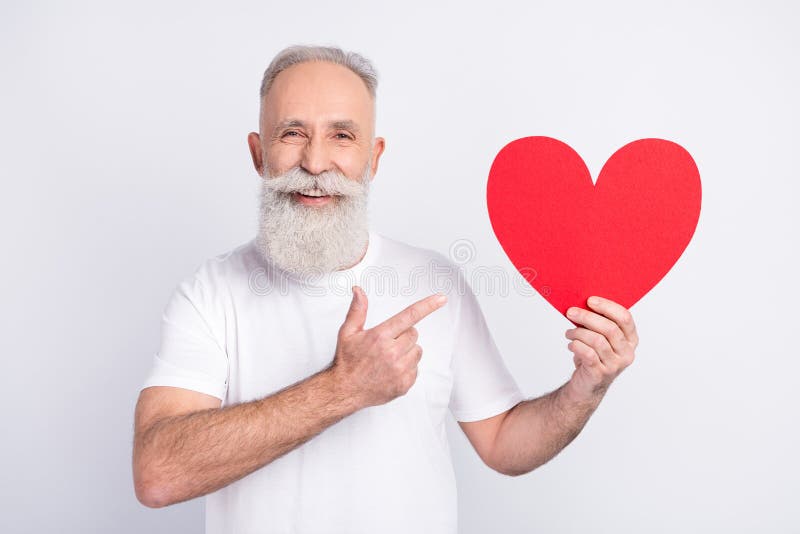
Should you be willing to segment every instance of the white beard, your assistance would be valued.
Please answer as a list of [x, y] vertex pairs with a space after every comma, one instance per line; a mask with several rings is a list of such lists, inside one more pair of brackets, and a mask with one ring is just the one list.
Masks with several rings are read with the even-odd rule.
[[[370, 180], [370, 168], [367, 164], [360, 182], [349, 179], [339, 172], [329, 170], [314, 176], [297, 166], [284, 173], [273, 177], [263, 176], [260, 203], [260, 226], [256, 244], [263, 258], [281, 269], [302, 278], [306, 278], [323, 273], [328, 273], [354, 265], [364, 255], [368, 240], [367, 204]], [[321, 206], [303, 205], [293, 198], [293, 192], [315, 188], [322, 190], [323, 194], [336, 195], [326, 204]]]

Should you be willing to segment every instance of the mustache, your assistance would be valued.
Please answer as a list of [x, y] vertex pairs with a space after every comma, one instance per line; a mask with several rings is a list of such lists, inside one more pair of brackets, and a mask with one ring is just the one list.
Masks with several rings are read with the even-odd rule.
[[275, 192], [289, 194], [310, 189], [320, 189], [324, 195], [349, 196], [357, 196], [362, 195], [368, 180], [363, 179], [356, 181], [348, 178], [340, 172], [333, 170], [325, 171], [316, 175], [309, 173], [297, 165], [281, 174], [266, 178], [262, 181], [265, 187]]

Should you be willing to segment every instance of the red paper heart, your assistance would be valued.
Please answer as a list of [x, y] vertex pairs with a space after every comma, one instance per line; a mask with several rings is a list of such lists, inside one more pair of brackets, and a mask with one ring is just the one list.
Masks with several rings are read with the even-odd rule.
[[690, 241], [698, 221], [701, 203], [700, 177], [695, 163], [687, 151], [673, 142], [657, 139], [643, 139], [627, 144], [612, 155], [603, 167], [595, 185], [583, 160], [571, 147], [555, 139], [546, 137], [527, 137], [510, 142], [497, 155], [492, 165], [487, 186], [487, 202], [493, 230], [512, 263], [535, 289], [563, 315], [570, 306], [587, 307], [586, 300], [591, 294], [605, 297], [630, 308], [661, 280], [678, 259]]

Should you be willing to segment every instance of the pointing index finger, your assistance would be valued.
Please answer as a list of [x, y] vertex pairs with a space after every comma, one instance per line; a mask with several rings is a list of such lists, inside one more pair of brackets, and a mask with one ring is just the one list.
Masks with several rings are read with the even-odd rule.
[[379, 326], [388, 330], [392, 337], [396, 337], [445, 304], [447, 300], [446, 296], [440, 293], [438, 293], [424, 298], [410, 305], [385, 321]]

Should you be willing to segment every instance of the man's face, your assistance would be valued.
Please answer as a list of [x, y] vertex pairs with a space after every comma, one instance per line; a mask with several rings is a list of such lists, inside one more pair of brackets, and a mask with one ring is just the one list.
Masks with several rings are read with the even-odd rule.
[[[290, 67], [279, 74], [262, 102], [260, 122], [260, 135], [250, 133], [249, 142], [255, 166], [260, 175], [267, 177], [281, 174], [297, 166], [314, 175], [327, 171], [337, 171], [352, 180], [361, 180], [367, 171], [371, 179], [375, 173], [385, 143], [382, 138], [374, 138], [374, 101], [362, 80], [346, 67], [326, 62], [307, 62]], [[308, 205], [322, 205], [332, 201], [331, 197], [313, 198], [297, 196], [298, 201]]]
[[266, 259], [284, 270], [298, 274], [313, 272], [328, 272], [352, 266], [363, 254], [368, 240], [367, 203], [369, 184], [377, 169], [378, 161], [384, 147], [384, 139], [374, 137], [374, 102], [363, 81], [346, 67], [324, 62], [310, 62], [293, 66], [280, 73], [262, 102], [260, 134], [252, 133], [247, 137], [255, 167], [263, 179], [262, 185], [259, 248]]

